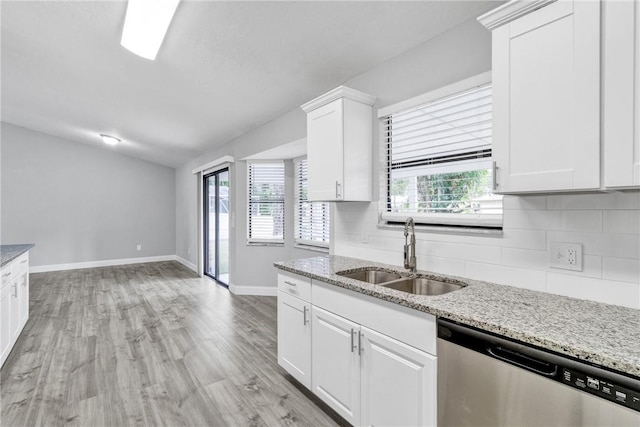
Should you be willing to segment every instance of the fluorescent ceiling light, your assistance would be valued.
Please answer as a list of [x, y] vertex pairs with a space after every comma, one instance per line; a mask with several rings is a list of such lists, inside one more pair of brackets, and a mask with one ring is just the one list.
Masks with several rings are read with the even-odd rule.
[[108, 145], [113, 145], [111, 146], [118, 144], [121, 140], [118, 138], [110, 135], [102, 134], [100, 135], [104, 143]]
[[121, 43], [121, 45], [133, 53], [147, 59], [154, 60], [165, 36], [167, 30], [180, 0], [129, 0], [128, 3]]

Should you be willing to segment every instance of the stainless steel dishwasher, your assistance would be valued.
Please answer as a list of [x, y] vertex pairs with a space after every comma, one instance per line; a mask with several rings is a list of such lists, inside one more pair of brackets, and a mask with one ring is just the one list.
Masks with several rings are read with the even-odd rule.
[[640, 379], [623, 375], [532, 347], [528, 345], [499, 337], [439, 318], [437, 347], [438, 361], [438, 427], [491, 426], [617, 426], [627, 426], [640, 427]]

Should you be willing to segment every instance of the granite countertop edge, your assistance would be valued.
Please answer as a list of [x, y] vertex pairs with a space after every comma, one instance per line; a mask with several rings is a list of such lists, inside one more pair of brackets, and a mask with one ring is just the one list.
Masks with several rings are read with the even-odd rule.
[[36, 244], [12, 244], [10, 245], [0, 245], [0, 267], [3, 267], [29, 250], [33, 248]]
[[[276, 268], [384, 300], [526, 343], [589, 363], [597, 365], [640, 378], [640, 328], [632, 328], [640, 324], [640, 310], [492, 283], [425, 271], [419, 271], [413, 274], [397, 266], [346, 257], [327, 255], [273, 263]], [[462, 283], [467, 286], [462, 289], [441, 296], [420, 296], [398, 291], [340, 276], [335, 272], [361, 269], [371, 267], [391, 272], [399, 272], [404, 276], [418, 275], [447, 282]], [[613, 336], [607, 327], [615, 327]], [[598, 339], [598, 333], [605, 335]]]

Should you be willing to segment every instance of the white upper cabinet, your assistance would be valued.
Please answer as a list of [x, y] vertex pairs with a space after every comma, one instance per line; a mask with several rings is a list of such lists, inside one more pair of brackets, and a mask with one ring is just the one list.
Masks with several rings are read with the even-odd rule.
[[372, 201], [372, 106], [376, 98], [361, 92], [341, 86], [316, 99], [305, 104], [301, 107], [307, 114], [308, 199], [312, 201]]
[[619, 188], [640, 187], [640, 1], [603, 1], [603, 157], [603, 185], [608, 188]]
[[480, 17], [479, 21], [492, 31], [493, 127], [493, 157], [496, 164], [496, 193], [511, 193], [600, 189], [600, 2], [572, 0], [544, 1], [526, 1], [516, 0], [508, 3]]

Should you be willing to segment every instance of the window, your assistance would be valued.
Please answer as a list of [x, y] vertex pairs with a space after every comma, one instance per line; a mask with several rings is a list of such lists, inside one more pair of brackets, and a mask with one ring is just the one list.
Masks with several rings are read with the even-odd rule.
[[300, 244], [318, 246], [328, 248], [330, 239], [330, 217], [329, 204], [320, 202], [311, 202], [307, 200], [308, 177], [307, 160], [305, 159], [294, 160], [295, 173], [295, 242]]
[[284, 183], [285, 179], [284, 162], [272, 162], [248, 163], [248, 243], [284, 243], [284, 203], [285, 196]]
[[492, 195], [492, 110], [491, 83], [486, 80], [479, 85], [477, 76], [472, 85], [467, 81], [437, 91], [437, 98], [432, 93], [421, 97], [421, 103], [401, 110], [381, 116], [385, 129], [387, 169], [387, 193], [386, 208], [381, 217], [388, 222], [402, 221], [411, 216], [418, 223], [437, 225], [500, 228], [502, 223], [502, 196]]

